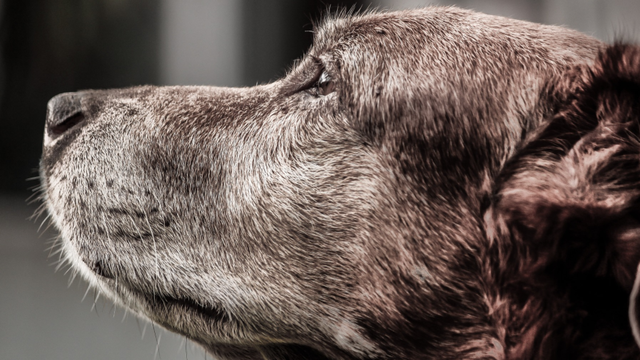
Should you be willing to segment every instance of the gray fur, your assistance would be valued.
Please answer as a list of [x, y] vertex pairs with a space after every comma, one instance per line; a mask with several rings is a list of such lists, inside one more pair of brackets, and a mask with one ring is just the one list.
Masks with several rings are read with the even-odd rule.
[[[555, 111], [547, 85], [573, 64], [592, 63], [603, 43], [571, 30], [480, 14], [455, 8], [434, 7], [420, 10], [333, 17], [318, 28], [311, 51], [280, 81], [250, 88], [182, 87], [142, 87], [114, 90], [93, 90], [55, 97], [50, 104], [41, 171], [43, 195], [54, 224], [60, 230], [65, 257], [86, 280], [116, 302], [165, 327], [191, 338], [222, 359], [281, 359], [514, 358], [513, 347], [524, 346], [527, 324], [514, 324], [501, 309], [512, 300], [480, 254], [489, 254], [483, 200], [495, 190], [495, 179], [522, 144]], [[312, 82], [323, 66], [334, 81], [335, 91], [322, 96]], [[82, 117], [67, 130], [64, 106], [78, 110]], [[81, 98], [79, 106], [65, 99]]]

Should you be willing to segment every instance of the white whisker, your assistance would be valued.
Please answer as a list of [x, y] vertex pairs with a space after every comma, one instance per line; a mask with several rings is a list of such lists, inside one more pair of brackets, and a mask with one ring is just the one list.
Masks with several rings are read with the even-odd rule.
[[145, 321], [144, 326], [142, 330], [141, 339], [145, 339], [144, 338], [148, 324], [149, 323]]
[[93, 290], [94, 296], [94, 300], [90, 311], [95, 311], [97, 315], [98, 314], [96, 306], [97, 302], [99, 298], [99, 291], [96, 291], [95, 289]]
[[90, 289], [91, 291], [92, 287], [91, 285], [88, 285], [86, 290], [82, 298], [81, 302], [84, 302], [85, 299]]
[[152, 323], [152, 327], [155, 339], [156, 339], [156, 348], [154, 356], [154, 360], [157, 358], [155, 357], [162, 358], [159, 356], [159, 352], [160, 340], [161, 336], [158, 336], [158, 335], [156, 331], [155, 325]]

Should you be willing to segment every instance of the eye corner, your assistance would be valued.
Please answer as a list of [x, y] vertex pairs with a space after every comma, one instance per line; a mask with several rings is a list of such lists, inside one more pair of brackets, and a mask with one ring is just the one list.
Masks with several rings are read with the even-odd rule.
[[315, 90], [314, 96], [325, 96], [330, 94], [334, 92], [336, 88], [335, 81], [329, 72], [324, 68], [323, 68], [320, 75], [318, 79], [314, 84], [309, 90]]
[[318, 98], [319, 97], [325, 96], [335, 91], [336, 87], [335, 78], [331, 72], [327, 70], [327, 66], [325, 64], [319, 57], [311, 55], [306, 62], [306, 66], [302, 67], [293, 74], [295, 74], [287, 83], [291, 85], [285, 87], [288, 88], [285, 95], [289, 96], [304, 92], [308, 95]]
[[317, 58], [313, 58], [317, 65], [314, 76], [302, 87], [300, 91], [305, 91], [314, 97], [318, 97], [325, 96], [335, 91], [336, 87], [335, 84], [335, 79], [333, 75], [327, 69], [324, 63]]

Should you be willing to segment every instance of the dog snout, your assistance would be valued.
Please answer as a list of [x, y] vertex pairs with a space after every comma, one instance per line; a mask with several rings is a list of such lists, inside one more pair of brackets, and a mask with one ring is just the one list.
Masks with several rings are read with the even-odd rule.
[[63, 93], [52, 98], [49, 102], [47, 108], [46, 128], [45, 145], [46, 145], [62, 135], [72, 128], [85, 121], [85, 115], [82, 109], [82, 103], [83, 93]]

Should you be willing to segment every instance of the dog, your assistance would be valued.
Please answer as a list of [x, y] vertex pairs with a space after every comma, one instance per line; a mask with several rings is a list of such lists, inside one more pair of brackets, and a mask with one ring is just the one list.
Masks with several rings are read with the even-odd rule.
[[58, 95], [49, 101], [41, 169], [42, 195], [51, 219], [61, 234], [60, 246], [69, 264], [99, 291], [135, 313], [195, 341], [219, 359], [638, 359], [636, 303], [640, 252], [640, 48], [628, 44], [608, 45], [576, 31], [476, 13], [453, 7], [432, 7], [409, 11], [331, 16], [315, 30], [313, 46], [283, 79], [250, 88], [175, 86], [83, 91]]

